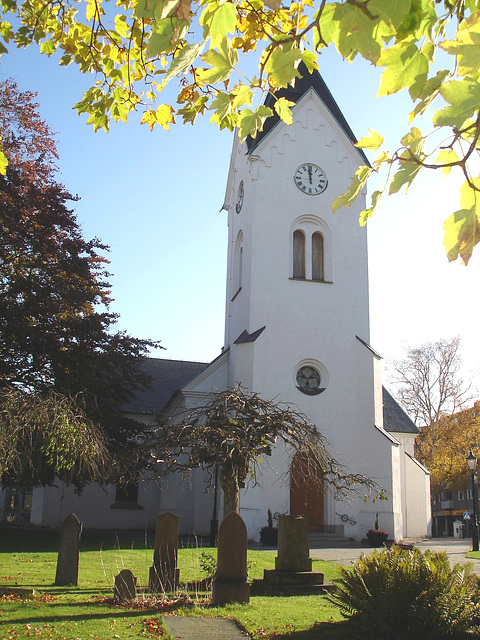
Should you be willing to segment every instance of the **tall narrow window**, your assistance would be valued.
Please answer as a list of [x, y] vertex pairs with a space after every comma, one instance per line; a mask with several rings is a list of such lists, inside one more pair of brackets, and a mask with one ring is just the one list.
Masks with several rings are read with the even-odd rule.
[[305, 237], [304, 233], [300, 230], [295, 230], [293, 236], [293, 277], [305, 279]]
[[324, 272], [324, 239], [322, 234], [318, 232], [314, 232], [312, 236], [312, 280], [322, 281], [325, 279]]
[[243, 266], [243, 246], [241, 246], [239, 251], [238, 262], [238, 272], [237, 276], [238, 284], [237, 289], [241, 287], [242, 287]]
[[233, 297], [235, 297], [238, 293], [242, 287], [243, 273], [243, 233], [241, 229], [237, 236], [235, 245], [233, 282]]

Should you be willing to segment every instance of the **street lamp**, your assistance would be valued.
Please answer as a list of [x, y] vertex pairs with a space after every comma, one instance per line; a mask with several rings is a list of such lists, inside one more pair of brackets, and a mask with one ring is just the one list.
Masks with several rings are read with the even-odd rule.
[[471, 472], [472, 484], [473, 510], [472, 538], [472, 551], [479, 551], [479, 538], [478, 533], [477, 510], [476, 488], [475, 485], [475, 472], [477, 464], [477, 459], [473, 453], [471, 449], [468, 456], [466, 459], [467, 464]]

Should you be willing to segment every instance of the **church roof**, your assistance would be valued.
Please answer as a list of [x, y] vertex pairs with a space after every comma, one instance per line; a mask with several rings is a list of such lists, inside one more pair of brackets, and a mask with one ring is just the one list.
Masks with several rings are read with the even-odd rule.
[[418, 428], [396, 401], [391, 395], [385, 387], [383, 387], [383, 413], [384, 429], [390, 433], [404, 433], [419, 434], [420, 432]]
[[153, 379], [149, 388], [135, 392], [135, 398], [121, 409], [126, 412], [136, 414], [147, 413], [158, 413], [162, 411], [174, 393], [185, 386], [190, 380], [208, 367], [208, 363], [189, 361], [154, 358], [145, 358], [143, 365], [145, 372]]
[[[136, 414], [149, 413], [159, 413], [164, 409], [175, 392], [181, 390], [193, 378], [198, 375], [208, 367], [210, 363], [154, 358], [145, 358], [143, 365], [147, 374], [152, 377], [151, 388], [136, 392], [134, 400], [123, 407], [123, 411]], [[413, 422], [398, 404], [384, 386], [383, 389], [383, 411], [384, 429], [389, 432], [418, 434], [419, 430]]]
[[[302, 77], [295, 79], [295, 85], [279, 89], [275, 93], [275, 97], [269, 92], [263, 105], [270, 107], [274, 113], [265, 122], [262, 131], [258, 132], [255, 138], [248, 137], [246, 142], [248, 153], [252, 153], [259, 144], [264, 139], [280, 120], [280, 118], [274, 109], [274, 104], [277, 98], [284, 97], [296, 104], [303, 95], [311, 88], [315, 91], [320, 99], [341, 128], [353, 144], [358, 141], [319, 72], [315, 70], [310, 75], [304, 63], [300, 63], [298, 70]], [[358, 148], [358, 152], [369, 167], [369, 162], [362, 150]]]

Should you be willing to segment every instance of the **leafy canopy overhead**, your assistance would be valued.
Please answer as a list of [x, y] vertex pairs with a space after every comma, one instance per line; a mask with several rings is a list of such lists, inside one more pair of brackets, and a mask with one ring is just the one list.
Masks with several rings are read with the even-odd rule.
[[[5, 20], [0, 25], [0, 53], [5, 53], [10, 40], [21, 48], [35, 42], [46, 55], [58, 54], [61, 65], [76, 64], [83, 73], [96, 73], [96, 81], [76, 106], [80, 114], [85, 112], [95, 129], [108, 129], [110, 119], [126, 121], [130, 112], [141, 109], [143, 123], [168, 129], [177, 116], [192, 124], [198, 115], [211, 110], [211, 118], [221, 129], [237, 127], [241, 137], [255, 136], [274, 109], [283, 121], [292, 123], [291, 102], [280, 98], [271, 109], [262, 103], [267, 92], [292, 84], [299, 75], [298, 66], [302, 61], [310, 72], [318, 67], [318, 56], [326, 47], [334, 47], [340, 56], [352, 63], [358, 56], [383, 69], [378, 96], [388, 96], [407, 89], [412, 102], [410, 121], [416, 123], [401, 139], [397, 151], [383, 149], [383, 136], [372, 130], [357, 146], [377, 153], [371, 167], [360, 166], [348, 191], [335, 200], [332, 207], [350, 206], [372, 173], [386, 169], [385, 187], [373, 193], [370, 206], [360, 214], [360, 222], [364, 225], [384, 194], [407, 189], [424, 168], [440, 169], [447, 175], [454, 169], [464, 175], [459, 208], [446, 219], [444, 243], [449, 261], [460, 257], [466, 265], [480, 236], [478, 153], [480, 126], [480, 0], [344, 0], [338, 3], [324, 0], [192, 0], [115, 0], [0, 0]], [[173, 78], [179, 78], [177, 105], [165, 104], [161, 93]], [[255, 57], [255, 75], [248, 78], [246, 74], [245, 56]], [[431, 120], [425, 131], [419, 127], [428, 110]], [[5, 158], [0, 159], [0, 171], [5, 169]]]

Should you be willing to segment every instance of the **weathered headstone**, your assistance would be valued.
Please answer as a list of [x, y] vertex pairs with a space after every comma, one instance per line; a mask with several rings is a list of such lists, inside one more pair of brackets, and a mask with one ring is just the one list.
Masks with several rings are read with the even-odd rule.
[[292, 516], [280, 515], [278, 522], [278, 554], [275, 560], [275, 570], [264, 570], [264, 580], [254, 581], [254, 590], [256, 594], [298, 594], [317, 593], [326, 588], [323, 573], [316, 571], [312, 571], [312, 560], [309, 556], [309, 529], [308, 518], [303, 516]]
[[79, 545], [82, 526], [76, 515], [72, 513], [64, 519], [61, 525], [55, 584], [56, 586], [77, 585], [78, 583], [79, 549]]
[[224, 519], [220, 525], [218, 535], [217, 570], [213, 586], [213, 604], [222, 604], [233, 602], [245, 603], [249, 602], [250, 592], [250, 585], [247, 581], [247, 530], [243, 520], [236, 512], [231, 512]]
[[300, 572], [312, 570], [312, 560], [309, 556], [309, 526], [308, 517], [291, 515], [280, 515], [278, 521], [278, 555], [275, 559], [275, 569], [278, 571], [291, 571]]
[[115, 577], [114, 590], [114, 599], [120, 601], [127, 601], [136, 599], [136, 588], [137, 580], [132, 571], [128, 569], [124, 569]]
[[177, 566], [178, 544], [178, 534], [179, 528], [177, 516], [171, 513], [164, 513], [157, 517], [154, 550], [153, 566], [150, 568], [149, 583], [149, 588], [152, 593], [174, 591], [178, 588], [179, 572]]

